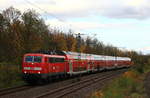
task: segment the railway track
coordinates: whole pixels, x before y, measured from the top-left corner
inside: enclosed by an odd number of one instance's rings
[[[24,86],[19,86],[5,89],[1,89],[0,92],[0,97],[6,95],[20,91],[26,90],[32,88],[33,88],[33,86],[23,85]]]
[[[107,80],[108,79],[112,78],[112,77],[117,75],[125,71],[126,70],[120,70],[122,71],[112,72],[108,73],[104,75],[98,75],[97,77],[97,75],[91,78],[86,79],[75,83],[70,84],[66,86],[61,87],[57,89],[55,89],[51,91],[44,93],[33,98],[47,98],[45,97],[52,98],[61,98],[66,96],[83,88],[91,85],[100,81],[103,82]]]

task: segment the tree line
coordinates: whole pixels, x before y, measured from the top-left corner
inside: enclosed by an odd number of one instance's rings
[[[55,50],[74,51],[78,51],[78,38],[74,35],[72,34],[76,33],[71,30],[68,30],[68,32],[65,32],[61,30],[52,28],[48,25],[46,25],[44,20],[42,19],[38,13],[33,10],[28,10],[22,13],[19,10],[12,7],[10,7],[5,10],[3,10],[0,14],[0,62],[7,62],[16,64],[20,64],[22,60],[23,55],[26,53],[32,52],[40,50]],[[111,45],[106,45],[102,42],[97,39],[93,39],[89,37],[85,38],[86,39],[81,38],[80,43],[80,51],[84,53],[96,54],[101,55],[119,56],[126,57],[131,57],[135,63],[145,63],[150,62],[149,58],[150,56],[146,54],[146,56],[136,52],[137,51],[125,51],[121,50],[118,48]]]

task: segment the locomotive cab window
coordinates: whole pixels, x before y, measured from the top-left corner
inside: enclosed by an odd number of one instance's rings
[[[42,57],[38,56],[34,56],[34,62],[40,63],[42,61]]]
[[[26,56],[25,58],[25,62],[32,62],[33,60],[33,56]]]
[[[42,61],[42,57],[40,56],[26,56],[25,58],[25,62],[35,62],[40,63]]]

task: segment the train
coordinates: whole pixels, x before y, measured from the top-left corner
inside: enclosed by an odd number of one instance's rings
[[[22,68],[23,78],[26,82],[31,84],[36,83],[40,81],[45,82],[49,81],[55,78],[63,78],[67,76],[68,77],[69,75],[69,77],[86,73],[91,73],[100,71],[105,70],[115,69],[127,67],[131,67],[133,65],[131,59],[132,58],[127,57],[109,56],[103,55],[99,55],[82,53],[66,51],[55,50],[52,51],[41,51],[30,53],[25,54],[23,57]]]

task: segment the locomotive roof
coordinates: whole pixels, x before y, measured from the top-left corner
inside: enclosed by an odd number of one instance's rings
[[[73,59],[79,59],[79,57],[82,61],[82,59],[85,60],[83,59],[92,60],[107,60],[105,59],[110,60],[117,60],[115,59],[120,60],[127,60],[131,61],[131,59],[127,57],[122,57],[108,56],[102,55],[88,54],[82,53],[72,52],[64,51],[63,50],[64,54],[66,54],[68,58]]]
[[[39,53],[28,53],[24,55],[27,56],[43,56],[52,57],[65,58],[65,56],[59,55],[51,55]]]
[[[130,61],[132,60],[128,57],[117,57],[113,56],[99,55],[91,54],[81,53],[66,51],[55,50],[45,51],[41,50],[33,53],[35,54],[39,54],[43,55],[43,54],[47,55],[51,55],[55,56],[53,55],[60,56],[65,56],[69,59],[80,59],[83,60],[81,59],[85,60],[83,59],[90,60],[117,60],[115,59],[120,60],[126,60]]]

